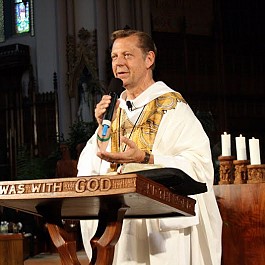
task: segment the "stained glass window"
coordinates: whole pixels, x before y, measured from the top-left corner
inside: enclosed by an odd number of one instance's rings
[[[0,0],[0,43],[3,42],[13,36],[14,34],[17,35],[30,33],[31,36],[34,36],[35,32],[34,31],[34,17],[33,4],[34,0]]]
[[[18,34],[30,32],[30,5],[29,1],[27,1],[15,0],[15,23],[15,33]]]

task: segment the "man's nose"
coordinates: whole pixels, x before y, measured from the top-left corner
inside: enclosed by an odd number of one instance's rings
[[[118,65],[123,65],[125,63],[125,59],[124,56],[118,56],[115,61],[115,64]]]

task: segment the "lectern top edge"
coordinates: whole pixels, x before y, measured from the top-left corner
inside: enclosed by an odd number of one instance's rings
[[[118,175],[110,175],[92,176],[72,178],[46,179],[0,182],[0,205],[14,208],[19,206],[20,210],[24,208],[34,213],[37,204],[44,203],[48,203],[52,200],[62,201],[62,212],[65,208],[68,216],[68,209],[65,205],[69,205],[73,206],[77,203],[85,207],[90,203],[98,209],[98,203],[103,197],[110,196],[111,200],[115,200],[121,196],[125,199],[127,204],[130,203],[129,207],[140,208],[136,202],[146,203],[147,199],[159,205],[175,208],[181,214],[190,216],[194,214],[195,200],[188,197],[175,194],[165,187],[143,176],[135,174],[120,174]],[[142,214],[145,209],[140,209]]]

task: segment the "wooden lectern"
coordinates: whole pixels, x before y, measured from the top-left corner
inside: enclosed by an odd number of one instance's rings
[[[57,248],[63,265],[80,265],[76,253],[75,242],[69,240],[67,232],[63,228],[62,223],[62,219],[99,219],[97,230],[94,236],[91,240],[92,252],[92,259],[89,264],[92,265],[111,265],[113,260],[114,251],[115,245],[119,238],[122,228],[122,223],[124,218],[146,218],[169,217],[181,215],[188,216],[194,215],[195,201],[191,198],[173,193],[167,188],[145,177],[135,174],[127,174],[123,175],[114,175],[96,176],[73,178],[50,179],[15,181],[8,181],[0,182],[0,205],[36,215],[42,216],[45,220],[49,233],[54,244]]]

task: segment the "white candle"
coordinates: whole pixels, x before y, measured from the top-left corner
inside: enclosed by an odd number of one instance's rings
[[[245,137],[243,137],[240,133],[240,136],[238,137],[236,137],[236,146],[237,160],[247,160],[246,150],[246,146]]]
[[[259,139],[255,139],[253,136],[252,139],[249,139],[249,143],[250,157],[250,164],[253,165],[257,165],[261,164],[260,158],[260,154]]]
[[[221,135],[221,139],[222,151],[222,156],[231,156],[231,137],[229,133],[228,135],[225,131],[224,134]]]

